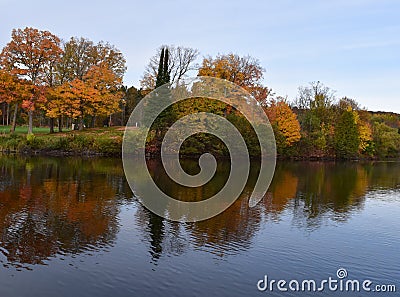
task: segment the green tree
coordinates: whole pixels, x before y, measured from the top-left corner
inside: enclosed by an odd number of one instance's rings
[[[170,75],[169,58],[169,50],[167,46],[165,49],[165,54],[163,68],[163,83],[170,83]]]
[[[400,134],[398,133],[398,129],[390,127],[384,123],[375,122],[373,126],[373,137],[375,145],[375,150],[377,155],[382,158],[393,157],[398,157],[400,150]]]
[[[121,89],[124,93],[122,112],[121,124],[124,125],[126,124],[130,115],[141,100],[144,96],[143,92],[140,88],[139,90],[134,87],[129,87],[129,88],[125,86]]]
[[[158,70],[157,75],[155,87],[156,88],[161,87],[159,86],[163,85],[164,77],[163,78],[164,70],[164,56],[165,50],[163,47],[160,54],[160,56]],[[166,67],[168,67],[167,65]]]
[[[332,150],[334,145],[333,132],[336,115],[334,103],[335,100],[334,93],[331,89],[318,81],[316,82],[311,82],[307,87],[299,87],[299,92],[295,102],[295,105],[298,110],[298,117],[302,130],[304,139],[303,143],[307,143],[311,147],[307,148],[308,153],[319,155],[327,154]]]
[[[360,142],[360,137],[358,128],[354,112],[350,109],[343,111],[337,123],[335,130],[335,148],[337,156],[343,158],[349,158],[357,156],[359,148]]]
[[[170,70],[171,70],[169,66],[169,52],[168,47],[162,48],[160,56],[156,82],[155,88],[157,88],[167,83],[170,83]]]

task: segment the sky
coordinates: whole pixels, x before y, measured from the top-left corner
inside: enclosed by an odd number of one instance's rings
[[[228,53],[251,56],[258,59],[265,70],[264,83],[278,95],[287,96],[290,101],[296,98],[299,86],[304,86],[313,81],[320,81],[335,91],[338,98],[346,96],[354,99],[369,110],[400,112],[400,1],[392,0],[340,0],[330,1],[318,0],[298,1],[292,0],[270,1],[253,0],[241,1],[207,1],[170,0],[144,1],[101,0],[95,1],[74,0],[64,1],[44,0],[30,1],[0,0],[0,49],[10,41],[12,28],[23,28],[27,26],[50,31],[66,41],[72,36],[89,38],[94,41],[108,41],[122,51],[127,61],[127,70],[124,80],[125,85],[138,87],[144,68],[159,46],[169,44],[195,48],[200,51],[199,64],[204,56]]]

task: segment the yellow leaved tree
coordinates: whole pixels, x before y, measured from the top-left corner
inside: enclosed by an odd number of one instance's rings
[[[281,146],[285,147],[289,147],[300,140],[301,138],[299,121],[297,119],[297,115],[293,112],[288,104],[282,98],[277,100],[271,100],[270,104],[265,108],[267,114],[270,122],[273,127],[277,142],[278,148]]]

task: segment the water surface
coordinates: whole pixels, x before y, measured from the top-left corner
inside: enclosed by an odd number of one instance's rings
[[[257,292],[256,282],[266,274],[273,279],[325,279],[336,274],[337,268],[344,267],[351,278],[370,279],[376,283],[395,284],[400,290],[400,163],[392,162],[357,163],[279,162],[267,196],[254,208],[247,208],[248,199],[257,171],[253,170],[249,183],[242,195],[227,211],[209,220],[196,223],[178,223],[165,220],[144,209],[133,196],[125,179],[121,161],[117,159],[49,158],[28,158],[12,156],[1,156],[0,164],[0,296],[247,296],[304,296],[300,293]],[[158,162],[154,161],[150,165],[154,178],[165,192],[189,201],[204,199],[221,188],[229,171],[229,163],[219,163],[220,174],[205,187],[192,190],[169,183]],[[196,162],[184,160],[183,165],[189,171],[196,170]],[[323,292],[322,296],[341,296],[339,292]]]

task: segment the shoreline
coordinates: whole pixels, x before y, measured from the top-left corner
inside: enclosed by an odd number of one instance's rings
[[[85,157],[103,157],[120,158],[122,155],[122,146],[124,135],[125,127],[115,126],[116,127],[93,128],[86,129],[82,131],[73,131],[59,132],[52,134],[36,134],[32,135],[20,134],[0,134],[0,154],[8,155],[13,154],[29,156],[70,157],[68,156]],[[336,157],[330,152],[325,155],[322,151],[317,152],[300,148],[296,156],[296,152],[280,154],[277,152],[277,161],[338,162],[389,161],[400,161],[400,157],[367,156],[363,155],[343,157]],[[180,152],[180,157],[186,159],[198,159],[204,149],[210,153],[217,159],[229,159],[230,157],[225,150],[213,145],[213,143],[208,143],[207,146],[200,149],[195,146],[196,141],[193,146],[183,148]],[[159,143],[153,140],[146,153],[146,159],[156,159],[160,158]],[[249,155],[251,159],[257,159],[257,152],[254,147],[248,147],[249,151]],[[131,155],[135,155],[134,150]]]
[[[122,158],[122,151],[115,153],[94,151],[90,150],[82,151],[50,150],[42,149],[28,149],[26,150],[0,150],[0,155],[5,156],[15,155],[29,157],[55,157],[59,158],[66,157],[97,158]],[[289,157],[277,156],[276,161],[281,162],[289,161],[292,162],[350,162],[348,163],[357,162],[376,162],[383,161],[385,162],[396,161],[400,162],[400,159],[396,158],[386,158],[368,157],[350,158],[346,159],[329,156],[323,156],[319,157],[311,156],[293,156]],[[196,160],[201,156],[197,154],[192,155],[185,155],[179,156],[183,159]],[[156,155],[147,155],[145,159],[152,160],[160,159],[160,157]],[[230,160],[229,156],[213,156],[218,160]],[[251,160],[257,160],[257,157],[250,157]],[[134,157],[138,155],[132,154],[130,155]]]

